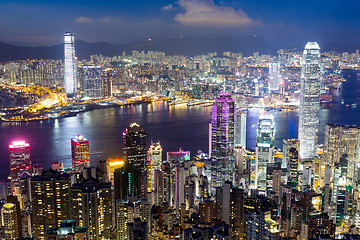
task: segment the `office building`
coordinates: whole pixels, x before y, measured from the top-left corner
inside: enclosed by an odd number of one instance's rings
[[[25,171],[31,173],[32,171],[31,158],[31,154],[30,145],[24,141],[13,141],[11,145],[9,145],[9,149],[10,169],[10,174],[11,180],[12,190],[14,194],[17,194],[18,187],[18,183],[19,175],[23,172]]]
[[[211,127],[210,131],[211,143],[211,153],[212,165],[211,169],[212,173],[212,188],[219,187],[227,180],[233,181],[234,159],[234,140],[235,108],[234,101],[229,93],[224,92],[220,92],[218,96],[215,100],[215,104],[212,108],[211,119]]]
[[[82,97],[86,99],[94,99],[101,98],[103,95],[103,88],[102,71],[102,67],[100,66],[82,66],[80,71],[81,93]]]
[[[42,175],[32,177],[30,181],[32,201],[33,223],[34,237],[37,239],[45,239],[45,231],[50,228],[55,228],[59,227],[62,220],[70,219],[70,203],[69,199],[70,183],[70,176],[65,173],[60,173],[51,169],[43,172]]]
[[[240,111],[236,111],[235,130],[234,139],[235,137],[235,146],[243,146],[244,149],[246,149],[246,124],[247,112],[242,111],[238,110]]]
[[[144,130],[140,125],[136,123],[132,123],[125,130],[123,133],[123,142],[124,156],[127,164],[133,165],[135,172],[135,170],[141,174],[136,174],[136,178],[138,179],[139,186],[141,191],[137,193],[139,198],[145,197],[147,190],[147,182],[146,165],[147,157],[146,138],[146,134]]]
[[[255,161],[255,188],[261,192],[266,194],[267,165],[274,162],[274,154],[275,132],[274,119],[273,115],[267,114],[269,115],[264,115],[260,116],[257,132],[256,150]]]
[[[75,45],[74,34],[70,32],[68,32],[64,34],[64,81],[65,91],[67,95],[68,98],[72,98],[75,97],[77,90],[77,61],[75,57]]]
[[[276,62],[278,63],[269,63],[269,91],[277,91],[279,90],[280,74],[280,63]]]
[[[75,138],[71,139],[72,160],[72,166],[74,171],[77,172],[81,171],[83,167],[89,167],[90,165],[90,155],[89,142],[86,138],[81,135],[77,135]]]
[[[159,142],[157,143],[151,143],[151,144],[147,152],[147,192],[152,192],[155,188],[154,183],[155,185],[155,178],[154,176],[155,170],[159,170],[161,169],[162,161],[162,148]]]
[[[302,59],[302,67],[300,91],[299,119],[298,136],[300,143],[300,159],[303,161],[315,157],[317,146],[317,138],[319,123],[320,95],[320,46],[315,42],[308,42],[305,47]]]

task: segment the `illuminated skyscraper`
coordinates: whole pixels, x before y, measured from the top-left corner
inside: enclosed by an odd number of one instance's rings
[[[82,168],[91,166],[90,165],[90,158],[89,141],[81,135],[77,135],[75,138],[71,139],[72,159],[72,164],[73,170],[77,172],[82,170]]]
[[[71,98],[75,96],[76,95],[77,85],[76,66],[75,49],[75,45],[74,34],[70,32],[66,32],[64,35],[64,58],[65,56],[64,63],[64,81],[65,91],[68,97]]]
[[[136,167],[138,167],[145,170],[146,164],[147,151],[146,150],[146,134],[144,130],[140,125],[136,123],[132,123],[128,128],[126,128],[123,134],[123,142],[124,154],[128,163],[132,164]]]
[[[154,179],[154,174],[155,170],[159,170],[161,169],[162,159],[162,148],[160,144],[161,143],[152,143],[147,153],[147,191],[150,192],[154,189]]]
[[[280,63],[269,63],[269,90],[272,91],[277,91],[279,90],[280,74]]]
[[[224,92],[220,92],[212,109],[211,120],[211,147],[212,169],[212,187],[221,187],[223,183],[227,180],[233,181],[234,159],[234,124],[235,120],[234,118],[235,108],[234,101],[229,93]]]
[[[301,86],[299,114],[299,119],[298,138],[300,142],[300,157],[302,161],[308,159],[315,157],[316,153],[317,138],[319,123],[320,94],[320,46],[315,42],[308,42],[305,47],[303,54],[302,63]]]
[[[267,165],[274,162],[274,151],[275,131],[274,120],[273,115],[264,115],[260,117],[258,126],[257,135],[256,153],[255,166],[255,188],[264,193],[266,190],[266,180],[267,176],[266,175]]]
[[[24,141],[13,141],[13,142],[9,147],[10,169],[10,174],[11,180],[12,190],[14,194],[17,194],[16,189],[18,185],[17,183],[20,173],[25,171],[27,172],[31,172],[31,162],[30,145]]]
[[[236,112],[235,129],[235,146],[243,146],[244,150],[246,147],[246,121],[247,113],[243,111],[238,111]]]

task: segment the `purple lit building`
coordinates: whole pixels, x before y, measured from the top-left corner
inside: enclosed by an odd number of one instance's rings
[[[211,168],[212,179],[211,184],[213,188],[217,187],[221,187],[225,180],[233,181],[234,157],[234,120],[235,106],[234,101],[229,93],[224,92],[220,92],[212,109],[210,129],[210,151],[212,162],[212,170]]]

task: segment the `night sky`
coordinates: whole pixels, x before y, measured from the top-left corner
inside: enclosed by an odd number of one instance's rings
[[[181,36],[198,37],[216,37],[227,36],[242,37],[254,34],[262,37],[272,45],[278,47],[304,46],[307,41],[318,41],[320,45],[327,43],[339,43],[350,44],[360,42],[360,1],[347,1],[303,0],[299,1],[285,0],[246,0],[234,1],[226,0],[222,1],[204,0],[181,0],[177,1],[165,0],[152,1],[144,0],[118,1],[104,0],[100,1],[88,0],[72,0],[32,1],[28,0],[18,1],[0,0],[0,41],[21,45],[28,45],[33,46],[58,44],[62,42],[62,34],[67,31],[71,31],[75,33],[76,38],[91,42],[108,42],[118,44],[149,38],[158,39],[167,39]]]

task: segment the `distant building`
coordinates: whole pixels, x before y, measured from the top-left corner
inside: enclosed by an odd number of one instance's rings
[[[81,171],[83,167],[89,167],[90,165],[90,155],[89,142],[86,138],[81,135],[77,135],[75,138],[71,139],[72,160],[72,166],[74,171],[77,172]]]
[[[280,74],[280,63],[269,63],[269,91],[277,91],[279,90]]]
[[[112,70],[107,68],[102,71],[102,93],[103,97],[111,97],[113,93],[112,86]]]
[[[77,61],[75,57],[75,45],[74,34],[70,32],[68,32],[64,34],[64,81],[65,91],[67,95],[67,97],[71,98],[75,96],[76,95],[77,87],[77,73],[76,69],[77,65]]]
[[[320,97],[320,46],[315,42],[308,42],[305,47],[303,54],[302,63],[301,86],[300,94],[299,117],[298,138],[300,142],[300,158],[302,161],[316,157],[316,152],[317,138],[319,123]]]
[[[87,98],[93,99],[94,98],[99,98],[103,97],[103,88],[102,71],[102,67],[100,66],[83,66],[81,67],[80,76],[82,95],[82,97]]]
[[[246,123],[247,113],[243,111],[236,111],[235,130],[234,136],[235,142],[235,146],[243,146],[245,150],[246,148],[246,131],[247,131],[246,127]]]

